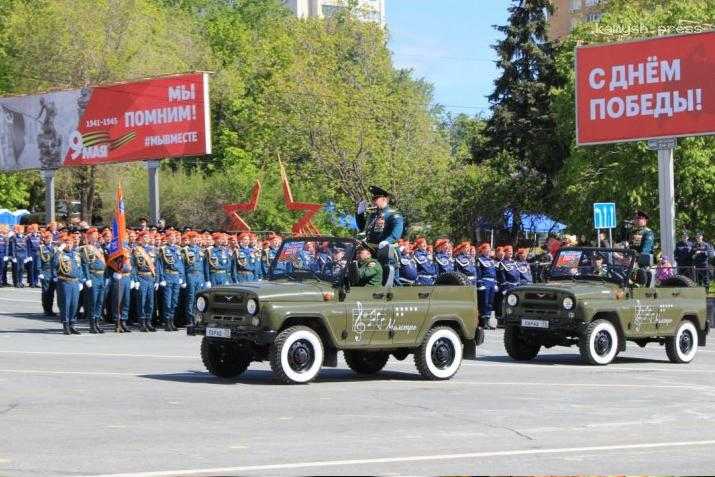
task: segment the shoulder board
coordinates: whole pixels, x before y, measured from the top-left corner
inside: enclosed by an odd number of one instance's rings
[[[445,257],[435,257],[435,259],[439,264],[444,266],[448,264],[449,260]]]
[[[492,259],[480,257],[479,260],[482,266],[487,267],[494,267],[494,262]]]
[[[400,262],[404,265],[409,265],[413,264],[413,260],[409,258],[401,258]]]

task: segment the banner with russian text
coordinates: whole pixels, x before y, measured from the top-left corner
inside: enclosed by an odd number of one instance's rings
[[[715,70],[715,31],[695,34],[664,37],[613,44],[578,47],[576,51],[576,95],[577,141],[578,145],[634,141],[670,137],[694,136],[715,134],[715,82],[712,75]]]
[[[15,97],[0,97],[0,170],[51,169],[62,167],[81,166],[210,154],[211,150],[208,74],[202,72],[154,78],[133,82]]]

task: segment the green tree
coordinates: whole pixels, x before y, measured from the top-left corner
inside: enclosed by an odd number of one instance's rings
[[[27,184],[23,181],[19,174],[14,174],[0,173],[0,208],[14,209],[28,207],[29,192]]]

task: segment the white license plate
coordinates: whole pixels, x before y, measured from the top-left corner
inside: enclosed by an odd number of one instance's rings
[[[541,328],[545,328],[545,329],[549,328],[549,322],[545,320],[522,319],[520,324],[524,327]]]
[[[206,335],[207,337],[230,338],[231,336],[231,330],[229,329],[217,328],[207,328],[206,331]]]

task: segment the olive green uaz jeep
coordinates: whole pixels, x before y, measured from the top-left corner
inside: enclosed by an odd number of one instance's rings
[[[674,276],[657,285],[651,268],[637,266],[636,261],[643,263],[643,257],[637,257],[635,252],[625,250],[586,248],[566,248],[559,251],[547,273],[549,282],[518,287],[510,292],[505,299],[503,324],[505,328],[504,343],[508,355],[519,362],[534,359],[542,347],[578,345],[583,360],[596,365],[608,365],[618,353],[625,350],[626,341],[632,341],[643,347],[648,343],[664,344],[668,358],[674,363],[687,363],[693,359],[699,346],[705,346],[709,327],[706,317],[706,301],[705,290],[698,287],[686,277]]]
[[[269,361],[275,377],[286,383],[307,383],[315,378],[322,366],[337,367],[337,351],[343,351],[348,366],[357,373],[370,374],[380,372],[391,355],[401,361],[413,353],[417,370],[427,379],[439,380],[451,378],[459,368],[463,357],[475,356],[475,335],[482,339],[484,333],[479,329],[476,291],[465,277],[458,274],[446,274],[438,279],[439,286],[393,286],[394,270],[384,266],[384,286],[355,287],[357,270],[355,254],[358,241],[352,239],[305,237],[284,241],[273,262],[268,275],[263,281],[242,283],[203,290],[197,296],[197,324],[187,330],[189,335],[204,335],[200,353],[207,370],[218,377],[229,378],[241,375],[253,361]]]

